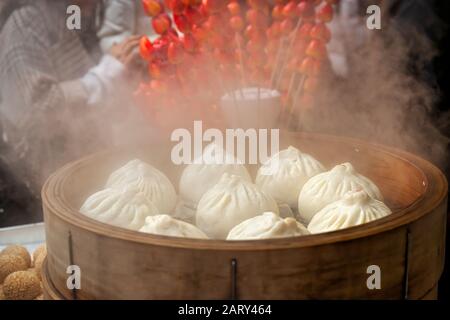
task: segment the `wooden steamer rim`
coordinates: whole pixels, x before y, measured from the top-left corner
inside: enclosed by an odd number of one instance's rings
[[[307,133],[288,133],[287,137],[293,141],[310,139],[318,141],[326,141],[330,144],[347,144],[368,152],[375,151],[383,157],[389,157],[414,169],[415,173],[419,176],[423,184],[423,189],[414,202],[385,218],[363,225],[328,233],[291,238],[245,241],[203,240],[178,238],[146,234],[107,225],[84,216],[77,209],[73,207],[63,191],[66,184],[71,182],[69,178],[74,176],[86,166],[91,166],[99,158],[112,156],[118,150],[109,150],[86,157],[65,166],[56,172],[48,179],[43,188],[42,195],[45,211],[54,215],[68,226],[68,231],[72,228],[78,228],[86,232],[90,232],[98,236],[119,241],[133,242],[140,245],[148,245],[154,247],[192,250],[221,252],[225,255],[231,252],[239,253],[269,251],[282,251],[324,246],[331,246],[366,238],[389,232],[396,229],[405,228],[409,231],[409,226],[429,215],[435,216],[434,212],[439,211],[439,217],[445,210],[445,200],[447,196],[448,187],[446,179],[440,170],[427,161],[409,153],[384,146],[364,142],[357,139]],[[409,260],[406,255],[406,262],[404,278],[406,290],[403,296],[408,297],[408,266]],[[439,278],[443,268],[443,258],[439,257],[436,263],[440,265],[435,278]],[[427,292],[421,292],[422,297]]]

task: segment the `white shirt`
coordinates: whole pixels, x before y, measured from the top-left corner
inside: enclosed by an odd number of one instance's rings
[[[103,24],[97,36],[100,38],[100,45],[104,53],[108,52],[112,45],[119,43],[126,39],[127,37],[138,34],[152,35],[154,33],[151,26],[151,19],[146,16],[141,4],[140,1],[134,0],[107,0],[105,4],[106,6]]]

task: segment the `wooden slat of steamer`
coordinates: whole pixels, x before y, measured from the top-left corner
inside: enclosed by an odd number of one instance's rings
[[[410,241],[411,241],[410,248],[409,262],[410,266],[409,271],[409,278],[408,299],[421,299],[425,292],[429,292],[432,288],[436,287],[444,268],[445,258],[445,245],[447,222],[447,186],[443,177],[441,180],[433,180],[434,184],[430,184],[430,188],[429,192],[432,198],[437,199],[443,199],[436,208],[428,207],[422,210],[430,211],[419,220],[412,223],[409,228],[411,234]]]
[[[51,282],[47,268],[47,259],[45,259],[43,263],[42,270],[42,283],[44,300],[63,300],[64,298],[58,293],[56,289]]]

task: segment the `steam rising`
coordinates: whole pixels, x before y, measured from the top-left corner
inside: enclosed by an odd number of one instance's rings
[[[430,70],[426,69],[428,63],[438,53],[425,35],[413,29],[403,29],[401,33],[391,26],[380,31],[372,31],[371,37],[364,48],[349,53],[350,73],[346,79],[339,79],[333,75],[328,78],[321,92],[314,110],[302,111],[301,129],[332,134],[356,137],[369,141],[392,146],[417,154],[428,159],[441,166],[447,165],[449,139],[441,134],[433,122],[433,108],[440,98],[440,93],[433,85],[432,78],[428,77]]]
[[[389,145],[418,154],[441,166],[447,165],[447,152],[449,140],[441,134],[432,121],[433,106],[439,100],[439,93],[428,79],[422,76],[426,74],[425,65],[437,54],[430,41],[423,34],[409,29],[406,37],[395,30],[389,27],[375,32],[364,48],[350,53],[349,58],[350,72],[345,80],[330,74],[321,85],[314,109],[301,110],[300,130],[319,132],[356,137],[369,141]],[[161,133],[153,127],[155,123],[145,122],[127,95],[126,97],[106,102],[103,111],[79,110],[87,114],[77,115],[68,112],[60,122],[68,126],[64,129],[71,132],[71,137],[75,142],[74,147],[66,146],[66,150],[60,150],[68,155],[73,153],[78,157],[93,150],[104,149],[110,144],[116,145],[145,143],[150,138],[159,137]],[[198,106],[192,106],[196,112],[169,110],[168,116],[158,119],[167,127],[178,128],[182,126],[192,128],[194,119],[199,121]],[[210,120],[207,126],[223,129],[224,125],[217,121],[217,108],[211,108],[201,115],[202,120]],[[43,125],[41,135],[51,138],[53,126]],[[92,126],[99,129],[95,136],[86,134],[85,126]],[[169,136],[171,135],[163,134],[165,144],[170,144]],[[175,91],[170,94],[182,94]],[[85,148],[94,144],[94,148]],[[49,153],[48,158],[54,157]],[[238,79],[233,83],[240,83]],[[85,118],[91,122],[84,122]],[[27,161],[33,162],[34,158]]]

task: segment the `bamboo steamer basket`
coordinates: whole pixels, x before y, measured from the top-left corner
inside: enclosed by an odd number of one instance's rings
[[[343,162],[351,162],[358,171],[372,179],[380,188],[387,204],[393,211],[392,215],[365,225],[329,233],[292,238],[255,241],[228,241],[186,239],[144,234],[107,225],[90,219],[79,213],[78,209],[89,195],[100,190],[111,172],[137,156],[164,171],[176,186],[183,167],[174,166],[170,160],[170,148],[163,148],[159,145],[149,145],[136,150],[111,150],[98,153],[67,165],[52,175],[43,187],[42,194],[47,244],[47,257],[44,285],[49,297],[64,299],[432,299],[436,298],[437,284],[443,270],[444,262],[447,204],[447,182],[443,174],[432,164],[414,155],[402,151],[349,138],[301,133],[286,133],[281,136],[281,147],[293,145],[321,160],[329,168]],[[69,265],[78,265],[81,269],[81,289],[73,291],[66,287],[67,276],[66,270]],[[370,290],[367,286],[367,268],[372,265],[380,266],[381,273],[381,289]],[[253,174],[257,168],[250,167]]]

